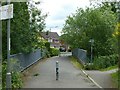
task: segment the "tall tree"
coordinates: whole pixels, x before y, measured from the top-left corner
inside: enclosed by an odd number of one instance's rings
[[[10,31],[11,37],[11,54],[13,54],[21,52],[26,51],[27,47],[28,45],[29,47],[28,39],[29,41],[29,17],[28,6],[26,2],[18,3],[19,2],[14,2],[13,4],[14,6],[14,10],[13,19],[11,19],[11,33]],[[4,22],[3,20],[3,25],[2,34],[3,34],[2,38],[2,42],[3,48],[2,46],[3,50],[2,48],[3,51],[3,55],[5,56],[6,59],[7,40],[6,39],[7,35],[6,31],[7,33],[6,27],[7,29],[6,19]]]
[[[72,48],[82,48],[87,50],[88,52],[89,55],[90,53],[90,42],[89,42],[92,37],[94,40],[94,51],[96,56],[101,55],[108,55],[114,53],[116,47],[114,41],[116,42],[112,35],[114,31],[116,22],[116,16],[111,10],[111,8],[107,7],[99,7],[97,8],[88,8],[85,10],[81,9],[81,8],[76,11],[76,13],[71,16],[70,15],[67,19],[64,27],[63,30],[62,30],[65,35],[63,37],[66,42],[71,45]]]
[[[31,34],[32,44],[33,50],[37,48],[38,48],[42,47],[40,46],[43,45],[41,39],[39,38],[40,36],[41,30],[42,32],[45,27],[45,19],[47,16],[47,14],[43,15],[41,11],[42,10],[39,10],[36,6],[40,4],[39,2],[35,2],[31,0],[31,2],[29,2],[29,7],[30,21],[30,28]]]
[[[46,16],[47,15],[42,15],[42,14],[41,10],[39,10],[34,6],[36,5],[32,5],[28,2],[15,2],[13,3],[14,7],[14,10],[13,19],[11,19],[11,33],[10,31],[11,35],[11,54],[22,53],[26,53],[30,52],[34,50],[38,47],[40,43],[38,43],[40,39],[39,40],[38,36],[43,29],[44,29],[45,25],[44,21]],[[7,36],[7,32],[6,27],[7,29],[6,21],[7,20],[3,21],[2,38],[2,45],[3,58],[6,58],[7,48],[7,39],[6,41]]]

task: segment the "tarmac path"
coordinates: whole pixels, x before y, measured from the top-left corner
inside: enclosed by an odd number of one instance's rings
[[[26,70],[24,74],[25,75],[24,78],[24,84],[23,88],[98,88],[95,84],[88,79],[82,72],[82,71],[75,68],[71,63],[68,56],[62,55],[64,56],[58,57],[59,56],[49,58],[46,60],[41,61],[39,62],[30,69],[28,71]],[[56,61],[59,61],[59,79],[60,80],[56,81],[56,74],[55,69],[56,65]],[[36,76],[33,75],[37,74],[36,75]]]

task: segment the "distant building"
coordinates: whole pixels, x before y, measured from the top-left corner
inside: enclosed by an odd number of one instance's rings
[[[59,42],[61,43],[61,47],[66,49],[64,50],[67,51],[69,50],[69,45],[62,40]]]
[[[60,37],[57,32],[42,32],[41,35],[43,38],[49,42],[50,42],[50,47],[58,48],[62,45],[61,44],[59,40]]]

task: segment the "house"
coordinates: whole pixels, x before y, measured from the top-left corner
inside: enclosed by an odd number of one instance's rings
[[[70,48],[69,45],[62,40],[60,40],[61,46],[61,48],[65,49],[65,51],[69,51]]]
[[[41,35],[43,38],[49,42],[50,42],[50,47],[58,48],[62,45],[61,44],[59,40],[60,37],[57,32],[42,32]]]

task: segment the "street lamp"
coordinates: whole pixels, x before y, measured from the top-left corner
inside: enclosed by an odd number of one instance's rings
[[[93,53],[93,49],[94,39],[91,38],[89,42],[91,43],[91,62],[92,64]]]

